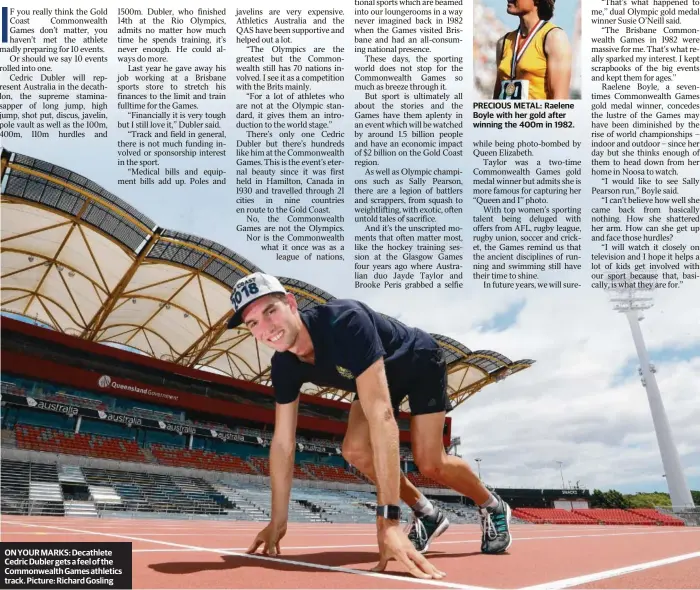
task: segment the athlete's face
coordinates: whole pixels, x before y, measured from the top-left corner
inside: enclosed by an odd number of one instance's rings
[[[288,294],[285,300],[269,295],[261,298],[248,305],[243,312],[243,321],[257,340],[277,351],[284,352],[293,346],[299,334],[299,329],[296,319],[296,301],[293,295]]]
[[[531,12],[536,10],[537,8],[535,0],[507,0],[507,10],[508,14],[515,15],[523,15]]]

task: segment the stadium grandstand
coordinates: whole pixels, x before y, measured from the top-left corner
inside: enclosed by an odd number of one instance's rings
[[[222,244],[162,227],[85,176],[28,156],[2,151],[2,185],[2,321],[2,514],[204,518],[265,521],[270,518],[269,445],[274,427],[274,398],[269,379],[270,352],[258,346],[245,327],[227,331],[230,289],[239,278],[260,269]],[[341,446],[349,407],[348,392],[307,386],[301,395],[290,521],[300,522],[374,522],[375,489],[342,457]],[[588,490],[497,490],[522,522],[555,522],[679,524],[676,518],[653,511],[602,512],[588,508]],[[513,361],[492,350],[473,351],[455,340],[436,334],[447,358],[449,396],[456,407],[484,388],[532,366],[533,360]],[[416,485],[445,509],[454,523],[477,521],[471,502],[421,475],[411,458],[408,413],[399,413],[402,468]],[[333,299],[332,294],[292,278],[280,278],[304,309]],[[442,441],[449,453],[456,447],[448,417]]]

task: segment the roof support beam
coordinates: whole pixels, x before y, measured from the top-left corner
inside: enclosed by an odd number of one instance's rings
[[[186,350],[177,358],[176,363],[181,364],[187,361],[187,366],[193,367],[197,364],[210,348],[213,343],[217,341],[226,329],[228,320],[227,316],[223,316],[212,326],[206,331]],[[195,352],[195,356],[188,360]]]
[[[39,282],[22,315],[26,315],[28,310],[32,303],[35,297],[39,296],[41,288],[47,277],[53,265],[55,265],[60,255],[73,232],[78,225],[78,221],[82,216],[86,210],[89,202],[87,200],[82,206],[80,210],[75,217],[76,221],[73,222],[70,228],[66,233],[64,238],[53,257],[48,262],[47,268]],[[55,327],[57,330],[61,330],[60,326],[56,325]]]
[[[86,330],[82,333],[81,337],[91,341],[95,340],[104,323],[128,285],[141,264],[160,237],[158,233],[154,233],[134,261],[115,288],[109,295],[98,312],[95,315]]]

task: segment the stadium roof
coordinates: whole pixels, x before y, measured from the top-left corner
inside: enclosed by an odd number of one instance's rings
[[[13,314],[80,338],[135,350],[149,356],[269,386],[270,350],[259,346],[245,327],[227,330],[226,323],[232,313],[229,298],[231,288],[240,277],[262,269],[224,246],[210,240],[159,227],[155,222],[81,174],[24,155],[2,151],[1,312]],[[530,366],[533,360],[513,361],[493,351],[472,351],[448,337],[435,335],[445,351],[448,364],[450,396],[456,406],[484,386]],[[334,299],[329,293],[298,280],[280,277],[281,282],[297,297],[301,310]],[[347,392],[307,385],[303,392],[332,399],[346,400]]]

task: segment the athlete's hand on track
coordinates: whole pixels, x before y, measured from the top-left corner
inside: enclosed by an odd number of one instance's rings
[[[287,523],[278,524],[270,522],[257,536],[254,541],[245,553],[250,554],[256,553],[258,548],[263,545],[262,554],[272,556],[281,555],[280,542],[287,532]]]
[[[416,549],[398,524],[389,524],[383,523],[378,530],[378,542],[380,554],[380,561],[371,571],[376,572],[383,572],[389,560],[394,559],[403,565],[408,572],[415,577],[425,579],[442,579],[446,574],[435,567],[420,553]]]

